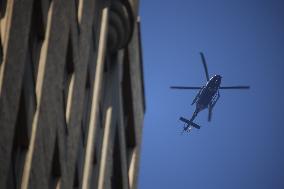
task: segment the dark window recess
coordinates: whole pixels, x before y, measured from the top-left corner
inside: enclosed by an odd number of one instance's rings
[[[29,36],[29,45],[31,60],[33,64],[33,72],[34,78],[36,78],[38,69],[38,64],[40,56],[40,54],[42,46],[45,36],[46,25],[47,19],[47,14],[50,3],[49,1],[37,0],[33,3],[32,17],[31,24],[31,28]]]
[[[11,160],[10,171],[8,181],[9,188],[19,188],[21,181],[23,170],[26,154],[28,148],[22,144],[20,144],[21,141],[23,137],[18,138],[17,134],[18,135],[20,129],[17,130],[19,131],[15,131],[15,136],[13,143]]]
[[[94,26],[92,26],[92,31],[91,38],[90,40],[92,45],[91,45],[89,50],[88,65],[88,69],[87,67],[90,77],[90,81],[93,81],[95,77],[96,69],[97,50],[96,43],[97,43],[96,40],[96,33],[94,33]]]
[[[83,174],[84,159],[85,155],[85,149],[82,141],[79,141],[77,152],[76,162],[74,175],[73,186],[74,189],[77,188],[81,188],[79,187],[81,183],[80,181],[83,179],[81,179]]]
[[[92,177],[91,188],[97,188],[98,183],[99,171],[99,167],[101,156],[103,134],[103,129],[100,128],[100,127],[96,127],[97,131],[95,137],[95,141],[93,155],[93,168]]]
[[[9,184],[13,189],[12,185],[18,188],[18,185],[21,181],[22,174],[26,153],[29,143],[30,132],[34,114],[36,110],[36,105],[35,84],[34,79],[32,75],[32,65],[29,59],[28,55],[25,64],[25,68],[22,87],[20,96],[18,114],[17,112],[17,117],[13,142],[12,154],[11,159],[11,166],[9,180],[13,180],[14,184]]]
[[[98,48],[98,38],[97,36],[99,32],[98,31],[98,27],[94,27],[96,26],[100,25],[99,24],[98,25],[96,21],[97,17],[94,18],[94,23],[92,29],[92,43],[93,41],[92,45],[93,43],[92,47],[94,52],[96,52]]]
[[[22,90],[26,110],[25,111],[27,115],[27,125],[31,126],[33,119],[34,114],[36,110],[37,102],[36,98],[35,79],[33,75],[33,65],[31,61],[31,57],[27,56],[27,61],[26,59],[24,78]]]
[[[4,16],[6,12],[7,0],[0,0],[0,18],[1,20]]]
[[[111,179],[111,188],[114,189],[121,189],[123,188],[122,177],[121,158],[120,149],[120,145],[119,141],[118,130],[116,126],[115,134],[114,147],[112,156],[113,160],[112,174]]]
[[[104,127],[103,118],[103,107],[100,101],[99,106],[99,116],[98,114],[99,118],[99,124],[102,129]]]
[[[94,155],[93,162],[94,166],[97,165],[98,161],[98,156],[97,158],[98,154],[98,148],[95,144]]]
[[[83,164],[82,160],[84,157],[84,149],[82,143],[80,143],[78,147],[77,158],[75,168],[75,170],[73,184],[73,188],[76,189],[74,188],[79,188],[80,180],[83,169]]]
[[[87,137],[87,130],[86,132],[87,127],[85,121],[84,120],[84,116],[85,116],[83,112],[83,117],[81,121],[81,139],[84,147],[85,147],[87,142],[86,143]],[[84,109],[83,111],[85,111]]]
[[[90,116],[91,105],[92,101],[91,94],[91,81],[93,81],[95,77],[96,66],[95,62],[97,55],[97,47],[96,30],[94,26],[92,28],[92,33],[91,38],[92,43],[89,54],[87,71],[87,75],[85,91],[84,106],[82,121],[82,134],[85,139],[84,140],[85,144],[86,142],[86,137],[87,139],[86,133],[87,133]],[[101,104],[100,102],[98,115],[99,123],[100,127],[102,127],[102,121],[103,117]]]
[[[73,52],[71,36],[71,34],[70,33],[69,37],[67,49],[65,63],[63,81],[63,105],[65,121],[66,131],[68,134],[68,130],[67,126],[68,122],[66,115],[68,99],[68,96],[71,95],[69,91],[70,87],[70,85],[74,72],[74,71]]]
[[[26,97],[25,89],[23,87],[21,94],[19,108],[16,125],[15,131],[14,140],[16,146],[27,147],[28,147],[29,141],[28,132],[29,126],[31,126],[32,122],[28,122],[29,117],[28,113],[30,113],[26,110],[28,110],[27,98]],[[28,125],[29,123],[30,125]]]
[[[79,175],[78,166],[76,166],[74,176],[73,187],[74,189],[78,189],[79,187]]]
[[[135,126],[134,119],[133,101],[132,94],[131,82],[130,73],[130,67],[128,57],[128,52],[126,51],[124,59],[123,72],[123,79],[122,83],[123,91],[122,89],[123,95],[123,105],[124,113],[125,133],[126,140],[127,156],[128,166],[129,166],[131,159],[132,154],[136,144]]]
[[[61,171],[59,148],[57,138],[56,139],[54,149],[52,161],[50,177],[50,189],[58,188],[58,185],[60,185]]]
[[[92,44],[90,49],[89,64],[89,68],[91,71],[91,73],[92,77],[95,77],[96,67],[96,62],[98,50],[99,41],[100,29],[100,25],[101,16],[103,8],[100,1],[94,1],[95,5],[94,7],[95,7],[92,26],[91,39]],[[104,71],[106,72],[107,70],[105,66],[104,67]],[[93,78],[91,78],[92,79],[93,81]],[[103,4],[105,4],[104,2]]]
[[[81,0],[73,0],[75,1],[75,6],[76,12],[78,15],[79,7],[79,1]]]
[[[111,60],[110,56],[106,56],[105,58],[104,67],[104,71],[105,73],[109,71],[111,66]]]
[[[89,70],[88,68],[87,73],[85,88],[85,93],[83,111],[81,126],[82,130],[82,137],[84,147],[86,145],[87,131],[88,126],[89,122],[90,110],[91,106],[91,102],[90,81],[90,75]]]
[[[99,157],[97,156],[99,155],[98,152],[99,149],[97,141],[96,141],[94,149],[93,162],[92,178],[91,181],[91,188],[97,188],[98,180],[99,173],[98,160]]]
[[[117,60],[117,57],[118,53],[116,52],[114,53],[113,51],[112,54],[107,54],[106,58],[105,56],[104,71],[105,73],[109,71],[110,71],[111,67],[112,69],[112,64],[115,64]]]
[[[19,188],[21,181],[26,154],[28,147],[29,143],[28,130],[28,124],[27,105],[26,103],[24,90],[22,89],[20,100],[19,108],[17,116],[17,119],[14,132],[14,136],[12,149],[11,160],[10,169],[8,179],[8,184],[9,188]]]

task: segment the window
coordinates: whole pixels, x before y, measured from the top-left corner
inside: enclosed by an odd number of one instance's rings
[[[103,68],[105,74],[107,72],[111,69],[110,68],[111,63],[110,56],[106,56],[105,59],[104,66],[104,70]]]
[[[99,118],[99,125],[102,129],[104,127],[103,118],[103,106],[101,102],[99,104],[99,116],[98,114]]]
[[[50,4],[50,1],[36,0],[33,4],[32,18],[31,23],[31,27],[29,39],[29,45],[31,60],[33,64],[32,69],[33,67],[33,75],[35,79],[37,77],[38,65],[42,46],[45,36],[46,25],[47,19],[47,15]],[[49,3],[44,3],[47,2]]]
[[[121,189],[123,188],[122,173],[121,163],[120,144],[119,140],[118,129],[116,125],[115,134],[114,147],[112,157],[113,158],[111,182],[111,188],[114,189]]]
[[[19,106],[15,128],[11,159],[11,173],[9,177],[12,176],[12,178],[8,178],[15,184],[9,184],[10,186],[14,185],[16,188],[21,181],[22,173],[27,150],[29,143],[31,128],[33,119],[36,109],[37,104],[36,100],[35,87],[35,81],[34,81],[31,57],[27,55],[25,65],[22,87],[20,95]]]
[[[75,170],[75,172],[73,184],[73,189],[78,189],[79,187],[79,177],[78,168],[76,165]]]
[[[94,148],[93,164],[92,166],[93,166],[92,172],[91,187],[92,188],[97,188],[98,182],[99,172],[98,159],[99,153],[100,147],[99,149],[100,144],[96,141]]]
[[[130,67],[128,57],[128,52],[126,49],[125,54],[123,68],[123,78],[122,83],[123,101],[124,119],[125,129],[126,145],[127,153],[128,169],[131,162],[133,151],[136,145],[135,124],[134,119],[132,91],[130,73]]]
[[[74,189],[76,188],[80,188],[80,183],[81,185],[80,181],[83,179],[81,179],[83,174],[84,159],[85,149],[83,143],[82,139],[81,141],[80,139],[79,142],[77,153],[77,158],[76,162],[74,175],[73,186]]]
[[[20,101],[18,114],[14,132],[14,136],[12,149],[11,160],[10,171],[9,176],[8,183],[11,188],[19,188],[21,181],[26,154],[28,147],[29,143],[28,130],[27,119],[26,104],[23,89],[22,91]]]
[[[90,73],[88,68],[87,73],[85,88],[85,93],[83,109],[83,113],[82,117],[81,126],[82,132],[81,130],[83,143],[84,147],[86,145],[87,135],[87,129],[89,122],[90,110],[91,106],[91,102],[90,79]]]
[[[0,3],[0,18],[1,20],[4,16],[6,11],[7,0],[1,0]]]
[[[61,170],[59,148],[57,139],[56,137],[55,143],[53,155],[51,168],[50,179],[50,189],[59,189],[61,184]]]

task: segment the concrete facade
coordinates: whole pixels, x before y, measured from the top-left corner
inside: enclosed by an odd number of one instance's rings
[[[0,131],[0,188],[19,188],[23,189],[52,188],[122,188],[127,189],[137,188],[140,149],[141,145],[143,120],[145,109],[142,57],[140,30],[140,21],[138,15],[138,0],[27,0],[1,0],[0,5]]]

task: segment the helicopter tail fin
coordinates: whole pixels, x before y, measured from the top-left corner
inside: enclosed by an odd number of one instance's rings
[[[192,126],[196,128],[196,129],[200,129],[202,127],[197,124],[191,121],[190,121],[187,119],[183,117],[178,118],[181,119],[179,120],[185,123],[189,126]]]

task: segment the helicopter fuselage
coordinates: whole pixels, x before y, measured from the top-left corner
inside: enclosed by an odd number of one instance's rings
[[[212,102],[212,101],[217,94],[219,88],[221,83],[221,78],[223,78],[219,75],[214,75],[216,76],[213,76],[199,92],[197,97],[196,104],[196,111],[199,112],[204,109],[208,107]]]
[[[214,106],[217,101],[218,98],[216,97],[219,95],[218,91],[220,87],[222,77],[219,75],[214,75],[214,76],[210,78],[210,79],[206,84],[206,85],[202,87],[197,95],[194,100],[192,104],[196,103],[196,108],[190,120],[190,122],[192,122],[200,111],[204,110],[202,109],[210,108],[210,106]]]

